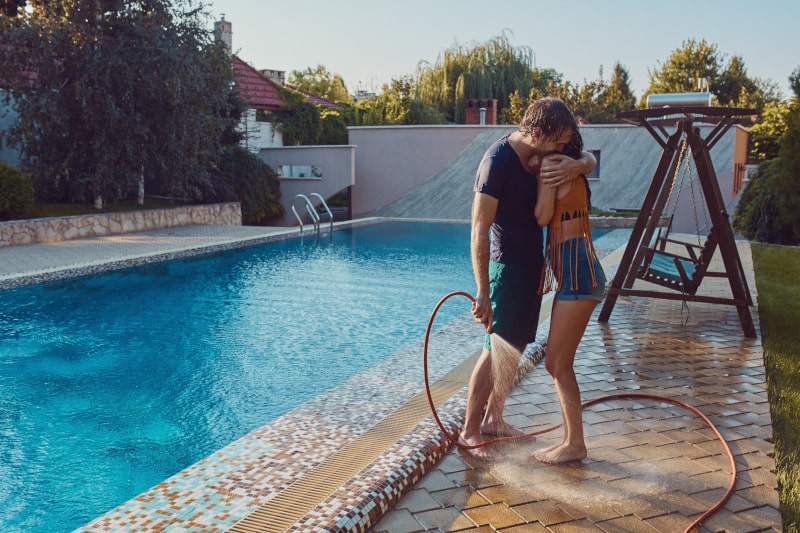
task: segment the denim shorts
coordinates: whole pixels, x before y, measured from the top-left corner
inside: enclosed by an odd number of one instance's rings
[[[603,269],[596,257],[587,256],[584,238],[579,238],[563,246],[562,259],[562,288],[555,293],[555,300],[577,300],[584,299],[601,301],[605,295],[606,279]],[[593,286],[590,265],[590,260],[594,267],[596,286]]]
[[[492,330],[510,344],[521,351],[529,344],[535,340],[539,319],[542,297],[538,293],[538,281],[541,275],[541,266],[526,266],[489,261],[490,297],[493,315]],[[490,335],[486,334],[484,348],[491,350]]]

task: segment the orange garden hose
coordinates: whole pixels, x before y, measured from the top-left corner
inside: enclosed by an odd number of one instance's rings
[[[597,398],[582,403],[583,408],[606,401],[622,399],[648,399],[672,403],[690,411],[702,419],[714,433],[727,454],[732,474],[730,483],[726,492],[718,502],[699,517],[686,528],[685,533],[696,531],[700,524],[718,511],[731,496],[736,485],[737,470],[733,454],[726,440],[709,418],[693,406],[676,399],[657,395],[640,393],[620,393]],[[559,424],[537,431],[513,437],[499,437],[473,445],[467,445],[459,442],[458,436],[448,432],[439,417],[432,396],[429,382],[428,369],[428,347],[430,334],[435,317],[443,303],[453,296],[465,296],[474,303],[475,299],[471,294],[461,291],[456,291],[445,295],[438,303],[431,314],[425,333],[423,349],[423,356],[424,376],[426,391],[432,414],[441,431],[453,445],[465,450],[477,448],[494,443],[529,438],[555,430],[564,424]]]

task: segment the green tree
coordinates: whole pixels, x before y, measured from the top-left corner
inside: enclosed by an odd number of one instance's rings
[[[752,78],[747,75],[747,70],[741,57],[733,56],[725,69],[721,72],[717,81],[710,89],[715,95],[720,105],[731,107],[754,108],[760,113],[767,103],[781,101],[780,90],[775,82],[758,78]]]
[[[748,182],[734,214],[734,227],[747,238],[764,242],[795,245],[800,243],[800,66],[789,77],[795,96],[787,103],[788,109],[784,117],[785,129],[780,139],[777,157],[762,164]]]
[[[561,89],[553,88],[554,93],[563,100],[572,110],[575,115],[581,117],[591,123],[605,123],[614,121],[615,119],[610,109],[604,103],[604,95],[606,94],[607,86],[602,77],[602,67],[599,76],[595,81],[587,81],[582,85],[574,85],[570,83],[566,83]]]
[[[17,169],[4,161],[0,160],[0,221],[24,217],[30,211],[33,206],[34,200],[34,192],[33,187],[28,177],[23,174]]]
[[[636,99],[631,88],[629,73],[621,63],[615,62],[610,80],[600,98],[600,107],[605,113],[604,122],[620,122],[616,117],[616,113],[623,111],[628,111],[636,108]]]
[[[318,142],[322,145],[338,145],[347,144],[348,138],[347,126],[342,115],[339,111],[326,108],[320,108],[321,130],[320,137]]]
[[[771,160],[778,156],[780,145],[780,140],[787,128],[786,118],[790,110],[790,106],[789,102],[779,101],[774,102],[767,102],[764,106],[757,123],[750,128],[752,151],[758,161],[762,162]]]
[[[7,75],[2,81],[20,115],[9,131],[8,140],[21,149],[21,167],[31,176],[41,200],[114,203],[131,189],[143,190],[145,181],[152,192],[198,200],[209,185],[209,172],[219,155],[221,138],[238,119],[233,90],[231,65],[221,44],[214,41],[203,12],[188,1],[156,0],[51,0],[30,2],[33,10],[13,19],[0,20],[0,66]],[[14,54],[12,50],[27,50],[25,56]]]
[[[597,80],[587,81],[582,85],[563,80],[561,75],[551,70],[534,70],[535,85],[530,91],[527,98],[523,98],[517,90],[509,96],[509,104],[501,113],[501,122],[509,124],[518,124],[529,104],[544,96],[553,96],[564,100],[576,116],[580,116],[590,123],[610,123],[619,122],[615,115],[619,111],[634,109],[636,100],[630,87],[629,74],[621,64],[616,63],[611,81],[607,84],[603,78],[603,70],[601,66]]]
[[[288,146],[303,145],[313,145],[318,144],[322,133],[322,123],[319,109],[313,104],[308,102],[304,94],[286,87],[278,87],[285,102],[280,110],[271,112],[271,118],[282,135],[284,145]]]
[[[484,43],[468,48],[457,44],[444,52],[434,65],[422,62],[417,66],[416,79],[416,98],[440,111],[449,122],[464,123],[465,116],[464,98],[478,98],[497,99],[499,112],[509,105],[510,95],[515,91],[527,95],[534,86],[535,78],[532,66],[532,51],[526,47],[515,47],[511,45],[508,35],[504,33]]]
[[[786,130],[781,138],[778,156],[775,160],[777,167],[776,192],[780,200],[780,212],[783,222],[792,230],[794,237],[794,244],[800,244],[800,92],[796,92],[794,97],[790,102],[790,109],[786,116]],[[794,72],[796,77],[800,77],[800,68]]]
[[[666,61],[658,67],[649,72],[650,85],[640,103],[642,107],[646,104],[646,96],[650,94],[690,92],[699,91],[699,79],[705,79],[708,84],[708,90],[713,96],[715,104],[730,107],[738,107],[755,108],[759,113],[766,103],[780,100],[781,96],[777,85],[772,81],[749,77],[743,58],[734,54],[725,64],[725,55],[719,51],[716,44],[709,43],[704,39],[698,41],[690,39],[682,42],[682,47],[674,50]]]
[[[646,101],[646,96],[650,94],[693,92],[698,90],[698,80],[707,79],[710,89],[717,88],[720,74],[722,57],[715,44],[708,43],[704,38],[699,41],[688,39],[682,43],[682,47],[672,52],[666,62],[652,70],[648,70],[650,85],[640,104],[644,105]]]
[[[391,80],[390,84],[384,85],[380,95],[360,101],[355,104],[352,125],[403,125],[440,124],[446,122],[442,113],[436,108],[426,103],[414,96],[415,90],[414,81],[409,75],[401,78]]]
[[[353,102],[353,98],[348,92],[344,82],[339,74],[332,74],[322,65],[317,65],[315,68],[309,67],[302,71],[292,70],[288,79],[289,84],[335,102],[349,104]]]
[[[521,96],[518,90],[516,90],[509,95],[509,105],[502,110],[500,112],[498,119],[501,124],[519,124],[527,107],[527,99]]]
[[[224,185],[217,190],[229,190],[229,198],[220,198],[220,200],[238,199],[241,204],[243,223],[251,225],[265,225],[284,215],[284,210],[280,200],[280,185],[278,175],[263,160],[240,146],[228,146],[222,152],[216,172],[217,179]]]

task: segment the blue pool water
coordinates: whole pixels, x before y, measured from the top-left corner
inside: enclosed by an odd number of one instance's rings
[[[431,311],[444,294],[457,290],[475,291],[469,257],[469,227],[463,224],[385,223],[336,231],[331,238],[291,240],[190,260],[169,262],[60,283],[24,287],[0,293],[0,531],[70,531],[392,354],[399,348],[422,337]],[[445,306],[436,317],[438,326],[469,307]]]
[[[283,241],[200,259],[170,262],[72,281],[3,291],[0,309],[0,531],[70,531],[355,374],[423,335],[429,315],[441,296],[455,290],[475,291],[469,260],[469,227],[463,224],[385,223],[334,232],[332,238]],[[447,321],[445,309],[438,323]]]

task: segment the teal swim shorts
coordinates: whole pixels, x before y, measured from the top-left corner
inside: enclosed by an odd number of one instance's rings
[[[489,261],[490,298],[493,314],[492,330],[510,344],[521,351],[535,340],[539,319],[542,297],[537,293],[541,274],[541,266],[538,268],[513,264],[506,264]],[[491,349],[490,335],[485,336],[485,349]]]

